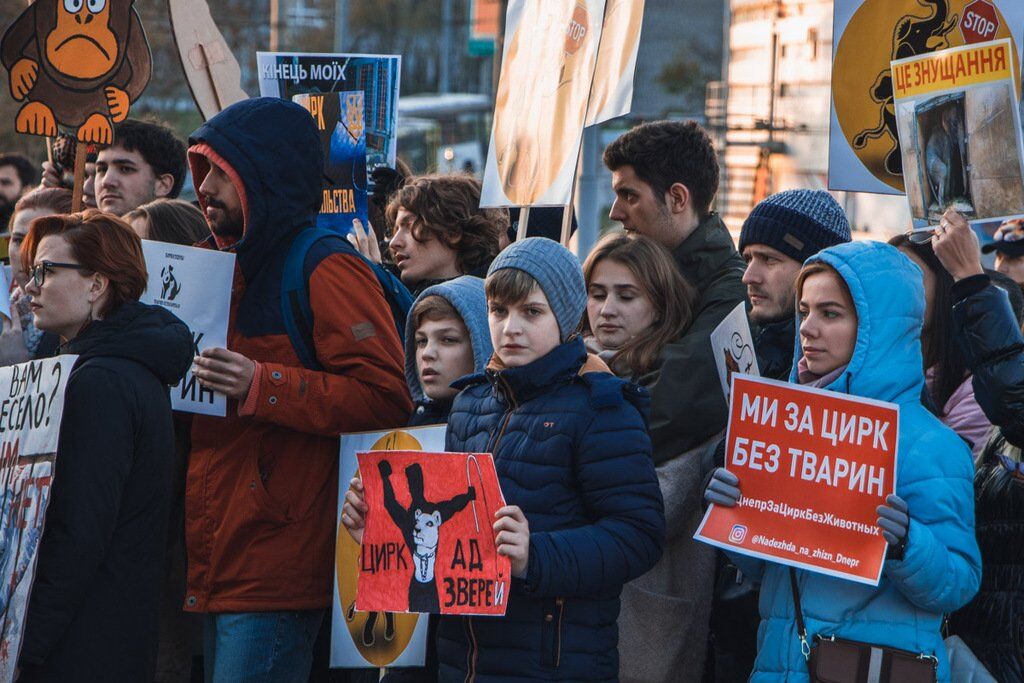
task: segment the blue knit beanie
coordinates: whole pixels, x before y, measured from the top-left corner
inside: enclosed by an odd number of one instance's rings
[[[546,297],[558,323],[562,342],[576,332],[586,307],[587,300],[586,287],[580,263],[576,256],[557,242],[543,237],[532,237],[512,244],[500,253],[492,263],[488,271],[488,278],[498,270],[509,268],[521,270],[536,280]]]
[[[740,233],[739,248],[741,252],[747,244],[763,244],[773,248],[801,263],[811,256],[828,247],[851,241],[850,226],[844,211],[827,191],[799,189],[781,192],[766,198],[755,207],[745,222]]]

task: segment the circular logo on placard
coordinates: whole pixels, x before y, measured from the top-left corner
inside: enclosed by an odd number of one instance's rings
[[[900,192],[904,191],[890,64],[894,60],[918,56],[939,50],[984,40],[1012,38],[1010,30],[998,7],[984,0],[865,0],[852,17],[840,40],[833,65],[832,92],[836,113],[843,135],[861,162],[880,181]],[[1013,55],[1016,63],[1017,49],[1014,43]],[[1019,82],[1019,63],[1015,71]]]
[[[357,612],[355,608],[360,547],[350,536],[343,526],[339,526],[336,542],[336,571],[339,595],[348,632],[359,653],[370,663],[379,667],[388,666],[398,658],[409,644],[419,618],[419,614],[371,612]],[[370,450],[374,451],[391,450],[423,450],[420,442],[408,432],[394,430],[375,442]]]

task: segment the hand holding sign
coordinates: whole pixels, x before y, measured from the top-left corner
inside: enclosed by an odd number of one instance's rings
[[[719,466],[714,472],[711,480],[705,492],[705,500],[709,503],[726,507],[734,507],[739,501],[741,497],[738,476]]]
[[[221,348],[207,348],[195,357],[193,373],[199,381],[201,385],[239,401],[243,401],[249,392],[255,373],[255,363],[244,355]]]
[[[932,242],[933,251],[943,266],[956,281],[984,272],[981,262],[978,238],[963,215],[953,209],[948,209],[935,230]]]
[[[521,509],[517,506],[507,506],[498,510],[495,515],[498,521],[494,523],[493,528],[496,534],[495,541],[497,548],[497,553],[510,558],[512,575],[516,578],[526,578],[529,559],[529,525]]]
[[[878,506],[877,511],[879,516],[877,523],[882,531],[882,535],[890,546],[898,546],[906,540],[910,521],[907,503],[897,495],[892,494],[887,497],[885,505]]]
[[[363,491],[362,479],[358,475],[351,480],[349,490],[345,493],[342,515],[342,522],[352,538],[356,543],[361,544],[363,537],[363,531],[365,527],[365,515],[368,510]]]

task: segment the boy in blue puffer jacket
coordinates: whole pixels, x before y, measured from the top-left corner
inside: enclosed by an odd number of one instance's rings
[[[495,352],[485,372],[462,379],[449,419],[446,448],[450,452],[492,452],[508,506],[499,511],[494,525],[498,552],[510,557],[514,579],[505,618],[443,616],[439,627],[438,648],[441,681],[585,680],[614,681],[618,674],[616,622],[622,585],[649,570],[660,557],[665,534],[662,500],[652,460],[647,425],[648,396],[645,390],[614,377],[600,359],[588,355],[577,330],[587,302],[580,262],[560,244],[540,237],[512,244],[491,264],[486,285],[491,337]]]

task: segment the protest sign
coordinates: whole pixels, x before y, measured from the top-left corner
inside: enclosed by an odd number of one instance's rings
[[[734,508],[711,505],[694,537],[723,549],[866,584],[879,584],[887,545],[876,523],[876,510],[895,489],[899,427],[899,407],[893,404],[737,374],[733,378],[726,449],[726,468],[739,478],[742,498]]]
[[[834,0],[832,94],[830,128],[829,189],[901,195],[904,191],[903,162],[900,150],[890,63],[895,60],[920,56],[934,51],[998,39],[1011,39],[1013,45],[1015,78],[1019,91],[1020,81],[1019,60],[1024,43],[1024,3],[1019,0]]]
[[[358,609],[469,615],[505,615],[511,576],[508,557],[498,556],[492,526],[496,511],[505,504],[490,454],[426,453],[421,451],[377,451],[358,454],[368,512],[361,550],[356,604]]]
[[[342,435],[340,445],[339,482],[334,599],[332,617],[331,666],[351,668],[423,666],[425,659],[428,620],[417,614],[356,610],[356,595],[361,552],[360,546],[350,536],[340,520],[345,495],[351,480],[359,472],[357,452],[404,449],[440,453],[444,451],[446,426],[438,425],[381,432],[370,432]]]
[[[0,524],[0,659],[0,681],[13,681],[24,632],[25,620],[52,483],[66,386],[77,356],[64,355],[44,360],[0,368]]]
[[[364,95],[364,120],[368,174],[380,166],[395,166],[397,155],[397,128],[401,57],[397,55],[257,52],[257,61],[260,91],[260,96],[292,99],[295,94],[363,91]]]
[[[225,108],[234,103],[249,98],[240,86],[241,74],[240,67],[212,17],[206,0],[168,0],[168,7],[173,37],[190,92],[204,120],[208,120]]]
[[[364,226],[368,224],[367,209],[366,139],[363,121],[364,96],[361,91],[351,92],[295,95],[292,99],[309,111],[319,131],[324,155],[322,200],[317,226],[345,234],[351,230],[353,218],[361,220]]]
[[[745,302],[741,302],[733,310],[711,333],[710,341],[714,350],[715,360],[726,401],[729,401],[731,390],[731,380],[734,373],[756,376],[760,376],[752,335],[747,317]]]
[[[605,0],[576,0],[572,2],[551,2],[547,0],[508,0],[505,36],[493,125],[483,180],[481,206],[566,206],[570,201],[584,126],[586,121],[605,7]]]
[[[148,240],[141,240],[148,273],[147,290],[140,299],[144,303],[160,306],[171,311],[189,327],[192,334],[194,355],[207,348],[227,348],[227,333],[235,254]],[[183,380],[170,389],[172,409],[181,411],[222,417],[226,415],[226,397],[202,386],[190,370]]]
[[[915,228],[924,228],[938,223],[947,208],[953,208],[970,220],[1004,219],[1024,213],[1024,156],[1017,87],[1014,80],[1012,43],[1008,39],[939,51],[922,56],[892,62],[891,69],[906,191]]]
[[[634,76],[646,0],[606,0],[606,4],[597,62],[594,74],[586,125],[590,126],[631,113],[634,89]]]

